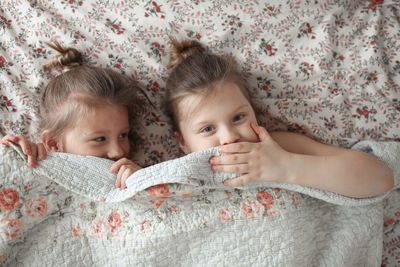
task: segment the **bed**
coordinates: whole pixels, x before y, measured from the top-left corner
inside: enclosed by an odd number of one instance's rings
[[[229,54],[235,58],[247,80],[260,122],[270,131],[285,130],[303,133],[324,143],[348,148],[362,140],[373,140],[383,142],[400,142],[400,65],[399,57],[400,41],[400,2],[387,0],[355,1],[230,1],[98,1],[94,0],[84,1],[1,1],[0,14],[0,125],[2,133],[24,134],[38,142],[39,112],[38,103],[40,90],[55,73],[49,74],[41,70],[41,64],[54,54],[44,43],[53,40],[80,49],[88,59],[88,64],[114,69],[136,80],[143,89],[140,96],[153,108],[143,115],[143,127],[139,130],[142,140],[134,159],[144,167],[182,156],[173,134],[171,126],[162,108],[168,60],[169,36],[194,39],[208,46],[214,53]],[[397,188],[383,203],[383,237],[381,266],[400,266],[400,193]],[[151,229],[157,222],[140,221],[141,230]],[[78,236],[93,232],[75,228],[67,234]],[[0,250],[0,263],[10,264],[10,256]],[[10,223],[4,219],[5,209],[0,209],[2,230]],[[3,239],[18,238],[18,231],[15,237],[7,236],[0,230]],[[229,211],[220,213],[221,219],[229,217]],[[152,204],[162,206],[164,201],[158,200]],[[2,183],[0,190],[11,187]],[[99,218],[94,216],[92,221],[99,224]],[[173,207],[169,207],[169,213],[174,214]],[[61,260],[59,266],[66,263]]]

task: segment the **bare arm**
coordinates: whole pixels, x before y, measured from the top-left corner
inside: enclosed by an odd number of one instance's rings
[[[334,192],[347,196],[361,198],[379,195],[388,191],[394,186],[393,175],[388,167],[371,155],[362,152],[325,145],[300,134],[285,132],[276,132],[269,135],[263,127],[251,126],[260,138],[260,143],[249,143],[245,142],[226,145],[220,147],[220,152],[232,154],[215,157],[210,160],[213,170],[228,172],[239,172],[244,174],[240,177],[224,181],[225,185],[235,186],[255,181],[271,181],[292,183]]]
[[[271,133],[271,137],[285,150],[291,153],[292,171],[288,177],[288,182],[335,192],[345,195],[362,198],[384,193],[390,190],[394,186],[393,175],[388,167],[374,157],[366,153],[347,149],[339,148],[323,144],[313,140],[303,135],[286,132]]]

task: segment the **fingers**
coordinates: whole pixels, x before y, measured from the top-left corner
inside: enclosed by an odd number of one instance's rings
[[[0,145],[1,144],[5,145],[10,146],[12,142],[13,143],[17,144],[17,143],[19,140],[20,139],[16,136],[9,134],[7,134],[7,135],[3,137],[0,141]]]
[[[249,165],[247,164],[236,164],[234,165],[212,165],[212,170],[214,171],[230,173],[248,173],[249,171]]]
[[[220,146],[219,151],[221,153],[247,153],[251,151],[252,145],[253,143],[244,142],[240,142],[238,143],[234,143]]]
[[[27,140],[25,136],[21,135],[19,135],[18,138],[19,139],[17,143],[21,148],[24,154],[28,156],[33,156],[31,147],[32,143],[31,143]]]
[[[29,148],[30,154],[27,154],[28,166],[33,168],[37,166],[37,162],[36,158],[37,154],[37,146],[34,144],[32,143],[27,145],[29,145]]]
[[[134,163],[126,158],[122,158],[118,160],[119,161],[114,162],[110,168],[110,172],[113,173],[115,173],[120,170],[121,166],[131,164],[132,164]]]
[[[253,123],[251,123],[251,127],[258,137],[259,139],[259,141],[263,141],[267,140],[270,136],[266,129],[263,127],[256,125]]]
[[[125,189],[126,187],[126,182],[129,177],[134,173],[134,172],[135,171],[129,168],[125,165],[123,165],[119,170],[117,176],[116,183],[115,181],[115,186],[118,188]]]
[[[9,134],[8,133],[0,142],[0,144],[10,145],[12,143],[19,146],[24,154],[27,156],[27,162],[28,166],[32,167],[36,167],[38,165],[37,161],[37,157],[38,155],[40,159],[45,159],[46,157],[46,151],[43,145],[44,144],[37,144],[29,142],[26,137],[22,135],[16,136]]]
[[[246,184],[252,181],[249,174],[244,174],[246,175],[243,175],[233,179],[228,179],[223,182],[225,186],[238,186]]]
[[[130,160],[125,158],[122,158],[114,163],[110,168],[110,172],[113,173],[118,172],[117,174],[117,178],[115,182],[115,187],[118,188],[125,189],[126,187],[126,180],[136,171],[142,168]]]
[[[44,160],[46,158],[47,152],[43,144],[42,143],[38,143],[40,144],[37,144],[37,148],[38,154],[39,159]]]
[[[248,162],[248,155],[246,154],[226,154],[228,155],[217,156],[210,158],[210,164],[214,165],[223,164],[239,164]]]

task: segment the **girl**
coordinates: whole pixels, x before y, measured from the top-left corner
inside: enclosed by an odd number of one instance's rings
[[[165,105],[175,127],[175,135],[182,150],[186,154],[215,146],[220,146],[219,151],[224,155],[211,158],[210,162],[213,170],[232,173],[242,173],[242,176],[223,182],[228,186],[236,186],[255,181],[270,181],[292,183],[335,192],[346,196],[362,198],[378,195],[390,190],[394,185],[393,176],[389,168],[373,157],[365,153],[326,145],[315,141],[303,135],[289,132],[274,132],[269,134],[263,127],[258,126],[254,110],[248,93],[242,79],[229,61],[222,57],[207,53],[200,43],[193,41],[172,41],[173,47],[170,60],[171,73],[167,80]]]
[[[42,93],[40,110],[42,118],[41,123],[42,135],[41,133],[42,144],[35,144],[30,142],[23,136],[6,135],[1,141],[2,145],[13,143],[20,146],[24,154],[28,156],[28,165],[34,168],[37,164],[36,158],[45,159],[47,152],[51,151],[93,156],[105,158],[115,161],[110,169],[111,173],[117,173],[116,186],[124,188],[126,179],[140,167],[126,158],[130,150],[130,145],[128,137],[131,129],[129,119],[136,117],[143,107],[136,96],[137,87],[126,77],[112,70],[81,65],[82,59],[81,53],[73,48],[63,48],[59,43],[47,44],[61,54],[43,66],[47,70],[60,67],[64,72],[51,80]]]

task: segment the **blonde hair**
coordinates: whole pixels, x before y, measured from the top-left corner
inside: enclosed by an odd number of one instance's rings
[[[61,136],[67,128],[74,127],[75,123],[80,117],[94,108],[107,104],[127,107],[130,115],[131,122],[131,126],[138,124],[137,118],[139,113],[143,112],[144,106],[137,96],[137,91],[141,89],[127,77],[112,70],[84,65],[82,65],[82,55],[76,48],[64,48],[57,42],[48,45],[60,53],[44,65],[43,68],[48,71],[58,68],[65,71],[50,81],[41,93],[41,102],[40,113],[42,118],[41,123],[41,130],[47,130],[52,136],[57,137]]]
[[[237,70],[232,59],[209,53],[199,42],[191,40],[184,40],[180,42],[171,37],[172,48],[170,55],[170,60],[169,67],[171,71],[167,80],[166,89],[165,107],[167,115],[171,118],[174,129],[179,131],[178,122],[180,118],[178,112],[177,107],[179,103],[184,97],[195,94],[210,94],[218,84],[225,81],[235,83],[241,90],[243,94],[251,104],[251,102],[248,91],[245,86],[245,82]]]

